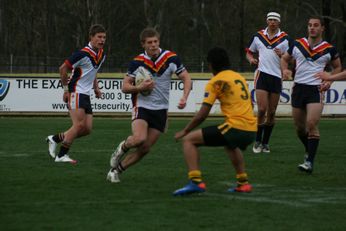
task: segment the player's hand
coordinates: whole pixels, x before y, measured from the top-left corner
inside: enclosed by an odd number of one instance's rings
[[[249,61],[250,65],[258,65],[258,60],[255,58],[251,58]]]
[[[283,54],[283,52],[278,48],[274,48],[274,51],[278,56],[280,59]]]
[[[99,99],[101,97],[102,93],[100,90],[100,88],[99,90],[98,88],[94,90],[95,96],[95,97]]]
[[[184,109],[186,106],[186,99],[183,97],[182,97],[179,102],[177,107],[179,108],[177,109]]]
[[[315,77],[322,80],[328,80],[330,78],[330,74],[329,74],[326,72],[320,72],[316,74],[315,73]]]
[[[327,91],[331,86],[332,83],[329,81],[323,81],[320,86],[320,89],[323,93],[323,91]]]
[[[138,90],[141,91],[153,90],[153,89],[155,86],[155,82],[151,79],[147,79],[145,80],[141,83],[138,86]]]
[[[69,92],[64,92],[63,97],[63,102],[68,103],[68,101],[70,94]]]
[[[292,71],[288,69],[284,69],[286,70],[283,70],[282,75],[282,80],[289,80],[290,79],[292,75]]]
[[[189,133],[184,129],[185,130],[178,131],[175,135],[175,137],[174,137],[176,141],[177,141],[182,138]]]

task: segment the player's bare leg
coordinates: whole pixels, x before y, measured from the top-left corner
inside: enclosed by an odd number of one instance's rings
[[[231,188],[227,191],[234,192],[251,192],[253,187],[249,184],[248,179],[247,173],[245,171],[245,164],[242,152],[239,148],[231,149],[232,148],[225,147],[226,152],[231,160],[232,164],[236,171],[237,186]]]
[[[143,157],[149,153],[150,149],[158,140],[161,134],[161,132],[156,129],[149,128],[148,130],[148,134],[147,138],[144,143],[142,143],[139,147],[138,146],[134,152],[128,154],[120,163],[124,169],[126,169],[140,161]]]
[[[258,153],[262,152],[262,145],[263,133],[265,125],[265,118],[268,107],[268,100],[269,94],[266,90],[256,89],[257,110],[257,119],[258,129],[256,137],[256,142],[254,143],[253,150],[254,153]]]
[[[72,127],[64,133],[64,139],[62,142],[59,153],[55,160],[57,162],[67,162],[76,163],[76,161],[72,159],[68,156],[68,152],[74,140],[75,139],[81,136],[82,136],[86,135],[90,133],[92,124],[92,119],[89,117],[93,115],[89,115],[87,116],[84,109],[78,109],[74,110],[69,111],[72,122]]]
[[[307,104],[306,126],[307,134],[308,134],[307,141],[307,151],[308,151],[306,159],[303,164],[299,165],[298,168],[303,171],[310,173],[313,171],[313,165],[314,161],[317,151],[319,143],[320,138],[320,134],[318,128],[318,123],[319,123],[323,108],[323,104],[321,103],[310,103],[312,104]]]
[[[130,153],[121,160],[122,156],[116,155],[111,157],[111,166],[112,164],[112,159],[117,158],[113,168],[109,171],[107,175],[107,179],[113,183],[121,182],[118,175],[127,169],[127,168],[141,160],[148,152],[149,154],[150,149],[157,141],[161,134],[161,132],[155,129],[151,128],[147,129],[147,123],[142,120],[137,120],[143,122],[135,123],[133,125],[134,134],[137,134],[138,130],[143,131],[138,134],[138,136],[134,135],[130,136],[126,141],[121,143],[123,147],[118,147],[117,149],[121,148],[123,155],[126,153],[126,149],[132,148],[137,146],[130,146],[138,143],[140,144],[134,152]],[[135,126],[139,124],[143,126],[141,128],[146,127],[146,130],[139,129]],[[129,147],[127,147],[128,141],[130,139],[129,143]],[[144,141],[142,141],[143,137],[146,137]]]
[[[270,138],[275,122],[275,115],[278,104],[280,98],[280,94],[276,93],[271,93],[269,94],[268,95],[268,105],[266,115],[266,121],[264,125],[264,128],[262,142],[262,152],[267,153],[271,152],[270,151],[269,146],[269,142]]]
[[[110,165],[112,168],[116,168],[119,164],[121,160],[128,150],[132,148],[141,146],[146,140],[147,138],[148,129],[148,125],[146,121],[141,119],[137,119],[132,122],[132,135],[131,135],[125,140],[121,142],[111,156],[110,161]]]
[[[203,137],[201,129],[190,132],[182,139],[183,145],[183,149],[185,161],[187,165],[188,169],[188,173],[189,183],[182,188],[175,190],[172,195],[176,196],[183,195],[193,193],[202,193],[206,191],[206,186],[202,180],[202,176],[199,165],[200,158],[199,157],[198,146],[203,145],[204,143]]]

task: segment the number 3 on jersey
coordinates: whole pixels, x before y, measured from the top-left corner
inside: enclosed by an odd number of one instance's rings
[[[235,82],[234,80],[235,84],[240,84],[241,86],[240,90],[243,92],[245,93],[240,95],[243,100],[247,100],[249,97],[248,91],[247,90],[244,84],[241,80],[235,80]]]

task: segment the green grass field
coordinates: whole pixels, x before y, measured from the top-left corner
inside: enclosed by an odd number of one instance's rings
[[[109,166],[109,157],[116,144],[130,133],[130,121],[108,118],[95,118],[93,133],[89,136],[76,141],[69,154],[80,162],[76,165],[54,163],[47,153],[47,146],[44,139],[47,135],[66,129],[70,124],[69,118],[36,118],[0,117],[1,136],[0,157],[0,230],[161,230],[321,230],[346,230],[346,145],[345,141],[346,129],[346,121],[337,119],[322,119],[320,126],[322,136],[313,175],[307,175],[297,171],[297,165],[303,161],[302,147],[296,137],[291,120],[278,120],[271,143],[272,152],[268,154],[251,154],[250,149],[245,152],[247,168],[254,191],[249,194],[231,194],[226,191],[234,181],[234,171],[222,148],[201,148],[201,165],[208,191],[204,194],[177,198],[170,195],[173,191],[187,183],[187,176],[180,145],[173,140],[174,133],[185,124],[186,120],[171,119],[169,132],[162,137],[149,155],[139,163],[126,171],[121,177],[122,182],[118,184],[109,184],[105,179]],[[220,121],[212,120],[204,124],[214,124]]]

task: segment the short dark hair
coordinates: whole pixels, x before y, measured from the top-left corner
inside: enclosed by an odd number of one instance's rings
[[[315,19],[319,20],[321,25],[324,26],[325,26],[325,22],[322,16],[317,15],[313,15],[309,17],[308,21],[311,19]]]
[[[91,27],[89,29],[89,36],[93,36],[98,33],[106,33],[106,31],[103,25],[99,24],[93,24],[95,25],[91,25]]]
[[[160,39],[160,35],[158,31],[156,29],[149,27],[147,28],[145,28],[140,34],[140,42],[142,43],[147,39],[145,38],[158,37],[156,38]]]
[[[211,66],[214,71],[218,73],[219,72],[223,70],[230,69],[230,62],[229,57],[227,52],[224,48],[218,47],[214,47],[208,51],[207,60],[208,62]]]

